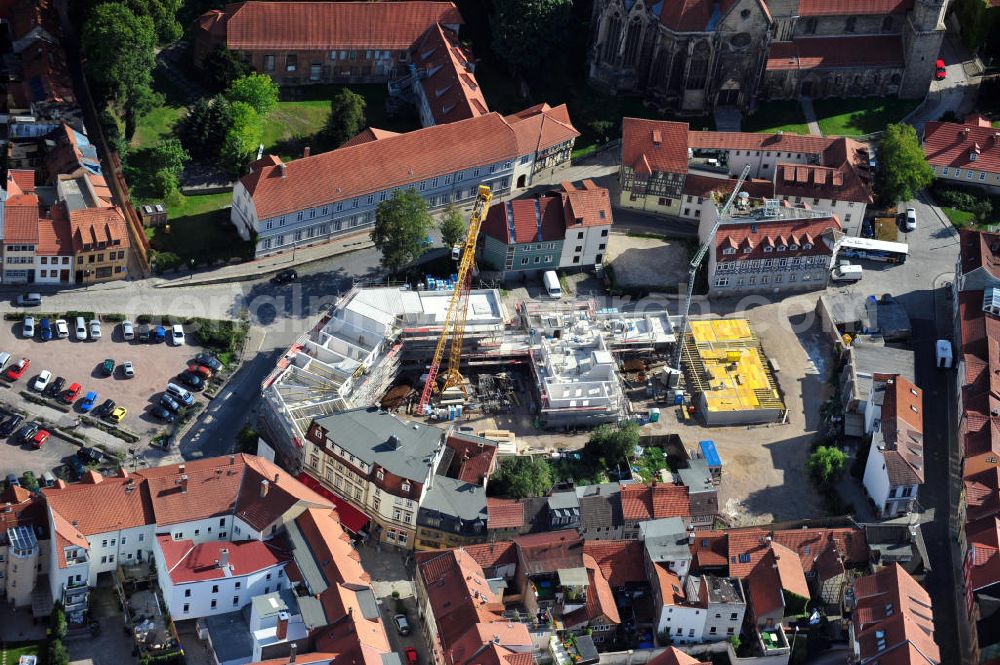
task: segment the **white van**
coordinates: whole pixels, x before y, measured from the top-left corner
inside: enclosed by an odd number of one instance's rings
[[[173,383],[168,383],[166,390],[167,395],[187,406],[191,405],[193,402],[193,396],[186,390],[184,388]]]
[[[11,359],[11,354],[7,352],[0,352],[0,370],[4,369]]]
[[[560,283],[557,275],[555,271],[550,270],[543,273],[543,285],[545,289],[545,292],[548,297],[557,299],[562,297],[562,293]]]
[[[863,271],[861,266],[847,263],[843,263],[834,268],[831,278],[833,282],[856,282],[861,280]]]
[[[939,369],[951,369],[953,366],[953,350],[951,342],[945,339],[940,339],[936,341],[936,367]]]

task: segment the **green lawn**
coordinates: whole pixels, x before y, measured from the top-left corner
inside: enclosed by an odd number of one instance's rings
[[[752,115],[743,116],[742,130],[747,132],[770,133],[775,133],[780,130],[789,133],[808,135],[809,131],[806,120],[800,104],[797,100],[777,100],[759,105]]]
[[[919,104],[919,100],[904,100],[896,98],[855,98],[851,99],[827,99],[814,101],[814,106],[821,131],[828,136],[858,136],[884,130],[886,125],[899,122]]]
[[[9,646],[2,650],[2,655],[8,665],[17,665],[21,655],[40,655],[42,646],[41,643],[21,643],[21,644]]]
[[[164,103],[154,108],[138,120],[135,133],[131,141],[131,147],[136,148],[148,147],[160,138],[171,134],[176,122],[186,115],[186,100],[184,95],[160,70],[156,69],[153,76],[153,89],[164,96]]]
[[[266,152],[277,154],[284,162],[301,156],[304,146],[311,145],[313,150],[317,149],[314,136],[323,126],[329,114],[329,101],[307,101],[279,102],[278,108],[273,111],[264,119],[263,142]]]
[[[187,196],[181,194],[181,202],[177,205],[168,206],[168,219],[173,220],[219,210],[230,205],[232,201],[232,192],[223,192],[222,193]]]
[[[975,225],[975,216],[973,213],[966,211],[948,207],[943,207],[941,208],[954,226],[958,228],[963,228],[973,226]]]
[[[227,259],[233,257],[246,257],[250,252],[249,244],[241,240],[229,220],[229,210],[213,209],[213,203],[200,201],[197,203],[206,205],[205,211],[198,213],[191,212],[185,216],[171,219],[167,225],[147,230],[152,248],[159,252],[165,252],[176,255],[182,262],[187,263],[193,260],[198,266],[217,259]],[[219,200],[215,197],[222,195],[208,195],[188,198],[192,199],[216,198],[216,206]]]

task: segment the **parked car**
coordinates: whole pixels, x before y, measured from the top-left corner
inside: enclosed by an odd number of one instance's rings
[[[30,366],[30,360],[27,358],[21,358],[19,361],[7,369],[5,375],[8,381],[15,381],[21,378]]]
[[[75,338],[79,341],[85,341],[87,337],[86,323],[83,317],[76,317],[75,322]]]
[[[200,353],[195,356],[195,362],[200,365],[207,367],[216,373],[224,367],[221,361],[213,355],[208,353]]]
[[[59,339],[63,339],[69,337],[69,331],[67,322],[63,319],[57,319],[55,323],[56,335]]]
[[[945,63],[942,59],[937,59],[935,69],[935,80],[944,80],[947,75],[947,71]]]
[[[124,418],[127,414],[127,408],[119,406],[112,410],[108,417],[115,423],[120,423]]]
[[[167,332],[166,328],[163,326],[156,326],[152,332],[151,338],[151,342],[156,343],[161,343],[166,340]]]
[[[154,417],[165,422],[170,423],[174,421],[174,416],[171,411],[160,405],[154,405],[149,408],[149,413]]]
[[[144,343],[149,342],[150,338],[150,326],[147,324],[140,324],[139,328],[138,335],[139,342]]]
[[[135,374],[133,363],[130,361],[125,361],[122,366],[123,371],[125,378],[133,378]]]
[[[72,404],[77,398],[82,390],[82,386],[78,383],[72,383],[66,391],[62,393],[62,401],[67,404]]]
[[[96,340],[100,339],[102,335],[101,326],[99,320],[95,319],[90,321],[89,325],[90,337],[92,340]]]
[[[24,443],[30,441],[39,430],[40,428],[38,423],[32,421],[23,425],[18,432],[16,438],[18,442]]]
[[[93,415],[101,417],[108,415],[116,408],[116,403],[111,399],[107,399],[100,405],[93,410]]]
[[[171,329],[171,340],[174,346],[181,346],[185,344],[185,333],[181,324],[174,324]]]
[[[916,210],[913,208],[907,208],[905,216],[905,228],[907,232],[916,230],[917,226]]]
[[[166,387],[165,393],[178,402],[186,406],[193,404],[193,396],[186,390],[184,388],[173,383],[168,383]]]
[[[173,399],[165,394],[160,397],[159,404],[164,407],[175,413],[179,411],[180,405]]]
[[[115,365],[114,359],[108,358],[103,361],[101,368],[104,376],[112,376],[114,371]]]
[[[292,269],[287,269],[279,272],[273,277],[271,281],[276,284],[284,284],[296,281],[298,278],[297,272]]]
[[[204,381],[202,377],[197,374],[186,371],[180,375],[180,380],[187,386],[193,390],[201,390],[204,386]]]
[[[23,293],[18,296],[15,301],[15,305],[20,307],[39,306],[42,304],[42,296],[37,293]]]
[[[212,370],[207,367],[194,363],[190,363],[187,368],[188,373],[199,375],[202,379],[207,381],[212,378],[213,374]]]
[[[72,457],[67,460],[67,464],[76,479],[80,479],[86,472],[86,468],[81,460],[76,457]]]
[[[8,487],[20,487],[21,483],[17,475],[13,473],[9,473],[6,477],[6,480]]]
[[[43,318],[40,322],[40,337],[42,341],[48,341],[52,339],[53,335],[52,326],[48,318]]]
[[[64,387],[66,382],[63,377],[59,376],[49,385],[45,392],[50,396],[55,396],[60,394]]]
[[[32,386],[36,391],[41,392],[45,391],[53,374],[48,370],[42,370],[36,378]]]
[[[29,339],[33,337],[34,335],[35,324],[34,317],[28,316],[23,319],[22,324],[22,334],[23,338]]]
[[[132,321],[126,320],[121,323],[122,327],[123,335],[124,340],[129,341],[133,340],[135,335],[133,326]]]
[[[32,446],[36,449],[42,448],[49,438],[51,433],[43,429],[41,429],[32,437],[31,442]]]
[[[400,635],[409,635],[411,631],[407,618],[404,614],[397,614],[393,616],[393,622],[397,630]]]
[[[81,402],[80,407],[81,411],[86,412],[84,413],[91,411],[93,408],[95,403],[99,397],[97,391],[89,391]]]
[[[0,424],[0,438],[7,438],[18,428],[25,418],[17,414],[13,414],[1,423]]]
[[[91,447],[81,447],[77,452],[77,457],[87,464],[94,464],[102,462],[104,458],[103,454],[99,449]]]

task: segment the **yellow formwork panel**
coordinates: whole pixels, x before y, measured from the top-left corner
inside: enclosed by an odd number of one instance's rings
[[[697,352],[709,377],[704,393],[709,411],[733,411],[762,408],[756,391],[765,391],[775,399],[780,399],[771,388],[770,374],[765,361],[755,346],[745,346],[755,340],[748,321],[744,319],[720,319],[707,321],[691,321],[691,332],[697,346]],[[732,346],[736,342],[741,346]]]

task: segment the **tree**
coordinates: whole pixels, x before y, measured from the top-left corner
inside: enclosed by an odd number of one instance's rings
[[[392,198],[379,204],[376,210],[376,218],[374,227],[371,232],[371,239],[382,255],[382,266],[392,272],[412,261],[420,254],[425,243],[425,239],[433,226],[433,221],[427,210],[427,203],[415,190],[396,191]]]
[[[174,137],[165,137],[149,148],[146,158],[148,166],[152,171],[166,170],[175,175],[180,175],[186,163],[190,161],[190,156],[183,146],[180,140]]]
[[[466,225],[464,217],[460,211],[452,205],[449,205],[444,212],[444,216],[440,224],[440,230],[443,242],[446,247],[451,247],[463,241],[466,235]]]
[[[491,477],[488,486],[488,492],[492,495],[520,499],[532,496],[543,496],[554,484],[551,468],[547,460],[543,457],[518,456],[505,458]]]
[[[619,426],[603,425],[594,430],[584,448],[584,455],[593,462],[601,462],[605,468],[617,468],[632,457],[635,447],[639,444],[640,430],[638,424],[633,421],[627,421]]]
[[[324,127],[323,134],[329,143],[331,148],[339,147],[349,139],[359,133],[366,125],[365,111],[367,103],[363,97],[346,88],[341,88],[331,101],[330,108],[330,114]]]
[[[50,634],[52,638],[60,640],[66,637],[68,629],[64,608],[61,602],[55,602],[50,615]]]
[[[192,106],[188,114],[178,126],[178,134],[184,146],[191,154],[204,158],[218,158],[232,120],[231,105],[225,97],[220,95],[211,99],[199,98]]]
[[[573,0],[494,0],[495,14],[492,22],[493,48],[514,72],[526,72],[564,53],[569,37],[569,28]]]
[[[231,106],[231,123],[226,135],[221,149],[220,158],[233,174],[241,174],[261,144],[263,134],[261,118],[251,106],[244,102],[233,102]]]
[[[246,425],[236,434],[237,451],[257,455],[259,434],[250,425]]]
[[[235,80],[227,89],[225,93],[226,98],[232,103],[243,102],[247,104],[261,116],[265,116],[275,109],[278,103],[278,87],[268,75],[252,73]]]
[[[35,475],[32,471],[26,471],[23,476],[22,481],[22,487],[30,491],[35,492],[39,491],[39,483]]]
[[[228,88],[236,80],[251,73],[252,69],[249,64],[240,59],[235,53],[224,46],[219,46],[205,57],[202,67],[204,81],[211,89],[220,92]]]
[[[807,463],[807,467],[810,473],[817,482],[826,485],[830,484],[837,479],[843,470],[846,462],[846,455],[839,449],[834,446],[819,446],[810,456]]]
[[[122,2],[109,2],[97,6],[83,27],[82,44],[87,54],[87,64],[88,74],[107,100],[113,100],[125,112],[126,138],[130,138],[134,132],[137,109],[136,103],[147,99],[151,91],[151,73],[155,64],[154,49],[156,41],[156,33],[153,21],[149,16],[138,16]]]
[[[933,170],[927,163],[919,139],[913,126],[905,124],[889,124],[879,145],[880,168],[877,172],[876,181],[877,190],[883,203],[890,206],[914,198],[916,193],[930,184],[934,178]]]
[[[49,659],[48,661],[50,665],[68,665],[69,661],[69,654],[62,641],[62,640],[57,639],[50,642],[48,646]]]
[[[165,168],[161,168],[154,172],[151,178],[150,186],[156,196],[165,199],[175,200],[180,187],[179,179],[175,173],[170,170]]]

